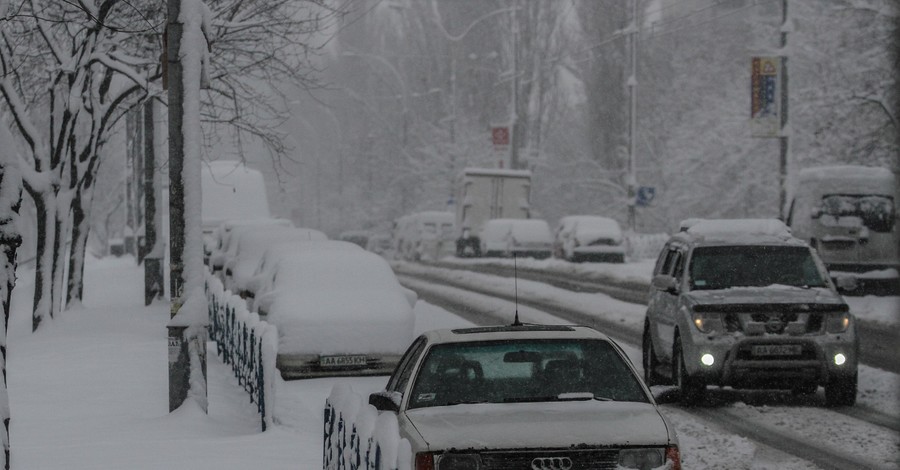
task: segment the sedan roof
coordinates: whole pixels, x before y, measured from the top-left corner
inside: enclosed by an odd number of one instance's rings
[[[431,330],[424,333],[431,343],[454,343],[488,341],[530,339],[594,339],[609,340],[606,335],[592,328],[579,325],[549,325],[521,324],[519,325],[504,325],[481,327]]]

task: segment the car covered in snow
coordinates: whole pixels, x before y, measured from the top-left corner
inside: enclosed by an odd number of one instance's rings
[[[515,256],[541,259],[550,258],[552,251],[553,238],[548,223],[541,219],[492,219],[485,222],[479,237],[481,246],[481,255],[488,257],[510,257]]]
[[[517,323],[507,326],[431,330],[418,337],[407,350],[384,390],[370,395],[368,402],[381,412],[396,412],[401,436],[411,444],[411,469],[514,469],[559,470],[599,468],[618,469],[680,469],[680,457],[676,432],[659,410],[651,394],[619,346],[603,334],[588,327],[561,325],[529,325]]]
[[[346,375],[389,375],[396,366],[404,350],[413,340],[414,319],[411,292],[401,286],[387,261],[379,255],[363,250],[326,249],[312,250],[297,253],[279,263],[273,282],[275,286],[267,295],[271,296],[264,319],[278,330],[278,350],[276,365],[285,379]]]
[[[692,405],[702,400],[708,385],[729,386],[740,389],[787,389],[799,394],[815,394],[819,385],[824,386],[826,403],[831,406],[853,405],[856,398],[859,343],[855,319],[829,277],[824,265],[814,250],[805,242],[794,237],[782,222],[774,219],[737,219],[733,220],[703,220],[672,236],[663,249],[654,268],[643,335],[643,359],[646,384],[651,385],[676,384],[681,402]]]
[[[590,261],[623,263],[625,259],[624,237],[619,223],[615,220],[607,217],[597,216],[566,216],[561,219],[557,227],[554,240],[554,252],[557,257],[574,262]]]
[[[258,229],[242,235],[238,241],[232,257],[224,263],[224,287],[239,295],[245,290],[247,283],[253,275],[265,250],[270,246],[277,243],[293,242],[298,243],[327,240],[327,235],[317,230],[307,228],[259,227]]]

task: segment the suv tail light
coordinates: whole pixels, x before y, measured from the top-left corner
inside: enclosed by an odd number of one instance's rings
[[[417,453],[415,460],[415,470],[434,470],[434,454],[429,452],[424,452],[422,453]]]
[[[667,464],[670,463],[669,470],[682,470],[681,463],[680,454],[679,450],[677,446],[667,446],[665,454]]]

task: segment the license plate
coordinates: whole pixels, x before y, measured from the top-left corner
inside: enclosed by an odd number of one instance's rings
[[[332,368],[350,367],[365,366],[367,363],[367,356],[363,355],[345,355],[341,356],[320,356],[319,366],[323,367]]]
[[[751,347],[753,356],[787,356],[800,355],[802,351],[801,345],[755,345]]]

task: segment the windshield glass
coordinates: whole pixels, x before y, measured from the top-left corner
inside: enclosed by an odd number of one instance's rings
[[[825,287],[826,283],[817,267],[811,251],[805,246],[785,246],[743,245],[732,246],[698,247],[693,252],[689,269],[691,289],[698,290],[724,289],[731,287],[761,287],[776,284],[803,287]]]
[[[443,406],[464,403],[502,403],[536,401],[586,400],[604,400],[649,402],[637,379],[610,343],[600,340],[517,340],[435,345],[428,353],[417,375],[408,408]]]
[[[871,230],[878,232],[890,232],[894,224],[894,213],[893,200],[890,196],[872,195],[826,195],[822,200],[822,214],[833,218],[850,217],[858,217],[862,223]],[[823,219],[822,223],[827,223],[827,219]]]

